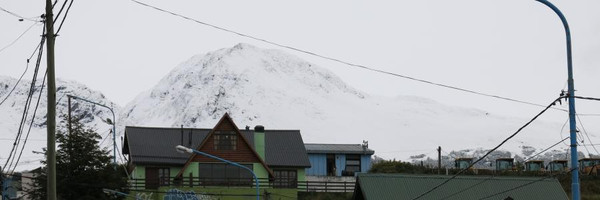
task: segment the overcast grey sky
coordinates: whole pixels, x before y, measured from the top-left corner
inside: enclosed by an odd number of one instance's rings
[[[566,84],[566,60],[564,31],[559,19],[549,8],[533,0],[486,1],[482,0],[378,1],[317,0],[289,1],[203,1],[183,0],[169,1],[141,0],[147,3],[206,22],[272,41],[378,69],[441,83],[542,104],[546,104],[555,99]],[[56,43],[56,77],[78,81],[104,93],[108,98],[123,106],[141,92],[150,89],[175,66],[194,55],[232,46],[242,42],[265,48],[281,49],[275,46],[234,35],[147,8],[128,0],[106,0],[102,1],[75,1]],[[283,49],[333,71],[349,84],[369,94],[386,96],[415,95],[427,97],[443,103],[483,109],[495,113],[529,118],[539,112],[541,108],[478,96],[354,68],[301,53]],[[575,82],[578,95],[600,97],[600,0],[553,0],[570,22],[573,37]],[[38,43],[42,25],[37,25],[12,46],[0,53],[0,75],[18,77],[24,69],[26,59]],[[4,12],[0,12],[0,48],[8,44],[33,23],[27,21],[21,22]],[[28,17],[40,15],[44,8],[44,0],[0,0],[1,7]],[[600,102],[577,101],[578,113],[600,113]],[[561,112],[553,111],[546,119],[563,122],[567,116]],[[600,117],[584,117],[585,124],[599,124]],[[26,77],[31,77],[31,68]]]

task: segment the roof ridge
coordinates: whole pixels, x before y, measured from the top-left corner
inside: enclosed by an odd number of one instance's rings
[[[213,130],[210,128],[189,128],[183,127],[185,128],[177,127],[163,127],[141,126],[125,126],[126,129],[129,128],[149,129],[182,129],[187,130],[191,129],[202,130]]]

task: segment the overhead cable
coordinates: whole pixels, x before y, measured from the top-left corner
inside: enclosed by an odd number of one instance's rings
[[[479,199],[480,200],[488,199],[489,198],[502,194],[530,185],[548,179],[556,177],[560,175],[562,175],[573,172],[576,168],[572,168],[572,169],[567,171],[563,171],[562,173],[546,176],[542,178],[531,181],[521,185],[496,193],[490,195]]]
[[[166,13],[200,24],[237,35],[247,38],[259,41],[276,46],[310,55],[339,63],[346,65],[393,76],[428,84],[445,88],[460,91],[477,95],[489,97],[513,102],[535,106],[542,107],[546,106],[539,104],[502,96],[485,93],[450,85],[435,82],[400,74],[377,69],[363,65],[353,63],[339,59],[323,55],[309,51],[287,45],[281,44],[247,34],[239,32],[219,26],[211,24],[176,13],[151,5],[135,0],[130,0],[138,4]],[[558,110],[567,111],[567,110],[559,108],[551,108]]]
[[[414,200],[419,199],[434,191],[442,186],[446,184],[450,181],[454,179],[459,175],[465,172],[474,165],[482,160],[500,147],[515,136],[534,121],[540,116],[553,106],[556,105],[556,102],[564,98],[565,98],[565,96],[561,96],[559,97],[553,101],[540,112],[529,121],[518,129],[517,131],[505,139],[499,144],[495,147],[493,148],[484,155],[471,164],[467,167],[463,169],[448,179],[437,185],[425,192],[414,198],[412,199]]]
[[[24,17],[8,10],[2,7],[0,7],[0,11],[1,10],[5,12],[18,18],[19,18],[19,21],[26,20],[36,22],[40,22],[40,20],[36,20],[31,18]]]
[[[442,200],[447,199],[454,196],[471,189],[481,185],[483,183],[493,179],[496,176],[491,176],[487,178],[480,181],[462,190],[458,191],[443,198],[442,199]],[[543,153],[559,144],[565,140],[569,138],[570,137],[567,137],[547,148],[541,151],[535,155],[531,156],[529,159],[525,160],[525,162]]]
[[[20,39],[30,30],[36,25],[39,23],[37,22],[34,23],[30,26],[23,32],[14,40],[12,42],[0,49],[0,53],[1,53],[6,49],[13,45]]]

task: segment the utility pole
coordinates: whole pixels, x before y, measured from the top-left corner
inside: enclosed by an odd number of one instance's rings
[[[55,43],[55,37],[53,23],[54,25],[53,17],[52,4],[52,0],[46,0],[46,4],[45,8],[46,12],[45,17],[46,28],[47,60],[47,91],[48,96],[47,103],[47,172],[47,200],[56,200],[57,195],[56,192],[56,148],[55,143],[56,121],[56,96],[55,73],[54,47]]]
[[[438,150],[437,148],[438,154],[438,176],[441,172],[440,173],[441,169],[441,146],[438,146]]]
[[[572,53],[571,40],[570,29],[567,21],[565,17],[561,11],[553,4],[546,0],[536,0],[539,2],[547,6],[553,10],[557,14],[561,21],[563,25],[565,31],[566,41],[567,61],[568,75],[568,91],[569,113],[570,129],[571,165],[572,185],[571,189],[572,193],[572,200],[580,200],[580,193],[579,176],[578,161],[576,120],[575,101],[575,95],[573,74],[572,63]]]
[[[69,135],[73,134],[72,133],[71,116],[71,96],[68,96],[68,127]]]

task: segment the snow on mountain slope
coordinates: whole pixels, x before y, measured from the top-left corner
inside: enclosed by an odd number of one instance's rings
[[[4,103],[0,107],[0,166],[4,166],[13,145],[24,109],[30,86],[30,80],[23,79],[14,91]],[[46,129],[47,99],[47,89],[44,87],[39,105],[33,123],[29,137],[24,149],[20,164],[17,170],[24,169],[30,169],[39,165],[39,161],[43,156],[39,154],[35,154],[31,151],[40,151],[47,146],[46,141],[47,134]],[[56,85],[57,93],[57,129],[61,130],[65,130],[66,125],[61,124],[61,119],[58,115],[67,115],[67,94],[80,97],[109,106],[113,105],[102,93],[90,89],[84,85],[73,81],[66,81],[58,79]],[[88,126],[97,130],[103,137],[107,135],[112,126],[102,121],[108,118],[112,119],[112,115],[109,110],[92,104],[76,100],[72,100],[72,116],[82,116],[82,122]],[[0,75],[0,98],[4,99],[16,83],[17,79]],[[41,78],[37,82],[28,116],[28,120],[25,126],[22,139],[25,139],[38,98],[41,87]],[[114,105],[115,112],[118,113],[119,107]],[[103,146],[111,146],[109,142],[104,142]],[[18,149],[20,152],[21,146]]]
[[[490,149],[515,131],[537,113],[523,113],[522,118],[507,118],[480,110],[449,106],[424,98],[408,96],[393,98],[370,96],[347,85],[337,76],[325,69],[278,50],[261,49],[247,44],[239,44],[233,47],[195,56],[177,66],[152,89],[140,95],[126,106],[119,117],[125,121],[120,125],[171,127],[213,127],[217,121],[225,112],[229,113],[240,128],[247,126],[263,125],[268,129],[300,129],[305,142],[320,143],[360,143],[364,140],[368,140],[371,148],[375,150],[376,154],[385,158],[407,159],[412,155],[431,153],[440,145],[447,150],[453,150],[482,148]],[[519,154],[525,146],[532,146],[539,151],[559,140],[560,124],[537,121],[502,148]]]

